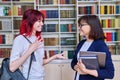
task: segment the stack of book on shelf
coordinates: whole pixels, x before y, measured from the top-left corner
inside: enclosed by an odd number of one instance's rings
[[[78,9],[78,14],[97,14],[95,12],[96,8],[95,10],[96,6],[94,5],[91,5],[87,6],[79,6]]]
[[[105,41],[120,41],[120,36],[119,38],[120,34],[120,30],[115,30],[117,31],[110,31],[104,32],[106,38]]]
[[[118,45],[108,45],[109,50],[112,56],[113,55],[119,55],[120,53],[120,44],[116,44]]]
[[[10,57],[11,48],[0,48],[0,58],[6,58]]]
[[[60,0],[60,4],[75,4],[75,0]]]
[[[45,46],[57,46],[59,42],[59,39],[57,38],[44,38]]]
[[[112,18],[110,19],[103,19],[101,20],[101,24],[103,28],[119,28],[120,26],[120,19],[118,18]]]
[[[44,14],[45,18],[58,18],[59,14],[58,16],[58,10],[39,10]]]
[[[19,30],[21,24],[21,20],[14,20],[13,22],[14,30]]]
[[[11,33],[6,33],[4,34],[0,34],[0,44],[2,44],[11,45],[13,41],[13,34]]]
[[[34,9],[34,6],[32,5],[26,5],[28,6],[24,5],[13,5],[13,10],[12,8],[13,12],[13,16],[22,16],[25,11],[25,10],[30,9]]]
[[[58,24],[45,24],[42,29],[43,32],[58,32],[59,31],[58,28]]]
[[[35,1],[33,0],[11,0],[14,1]],[[12,1],[10,0],[0,0],[0,1],[4,2],[2,1]]]
[[[0,6],[0,16],[11,16],[11,8],[8,6]]]
[[[75,32],[76,31],[76,27],[75,24],[60,24],[60,32]]]
[[[0,20],[0,30],[7,31],[12,31],[12,21],[8,19],[2,19],[4,20]]]
[[[55,4],[53,5],[58,4],[58,0],[36,0],[37,4],[38,4],[39,1],[41,5],[44,5],[53,4]]]
[[[61,10],[60,13],[60,17],[63,18],[74,18],[76,14],[75,11],[76,10]]]
[[[51,51],[46,52],[48,51],[45,51],[45,58],[48,58],[54,55],[59,54],[63,54],[64,57],[68,59],[72,59],[74,54],[74,51],[70,50],[66,51],[61,51],[61,52],[57,50],[49,50]]]
[[[63,37],[65,38],[61,38],[61,45],[75,45],[76,43],[76,38],[74,37]]]
[[[119,14],[120,12],[120,5],[118,4],[113,4],[109,5],[105,4],[106,5],[101,5],[100,8],[100,14]]]

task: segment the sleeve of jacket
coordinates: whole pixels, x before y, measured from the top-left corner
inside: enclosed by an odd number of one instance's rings
[[[107,78],[112,79],[114,76],[114,66],[112,62],[111,55],[111,53],[110,53],[108,48],[106,44],[104,42],[99,44],[102,45],[98,47],[99,51],[106,52],[106,60],[105,67],[97,70],[98,74],[98,77],[101,78]]]
[[[71,66],[74,71],[74,67],[77,63],[77,51],[75,51],[73,58],[71,62]]]
[[[86,40],[82,40],[77,46],[77,47],[74,54],[73,58],[71,62],[71,66],[74,71],[74,66],[76,65],[78,61],[77,60],[77,55],[82,45],[85,41]]]

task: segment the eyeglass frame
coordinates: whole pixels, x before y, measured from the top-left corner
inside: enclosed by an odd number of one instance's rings
[[[86,23],[84,24],[79,24],[78,28],[79,27],[82,28],[83,26],[90,25]]]

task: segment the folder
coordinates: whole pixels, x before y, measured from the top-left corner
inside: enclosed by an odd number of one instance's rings
[[[82,59],[82,60],[86,67],[86,68],[90,66],[91,65],[92,65],[96,66],[92,68],[94,69],[97,69],[101,67],[102,68],[105,66],[106,54],[105,52],[100,52],[86,51],[80,51],[79,54],[80,54],[79,58]],[[85,64],[90,64],[89,66]],[[92,69],[91,67],[90,69]]]
[[[99,69],[99,65],[97,56],[81,56],[80,58],[85,66],[86,66],[87,69]]]

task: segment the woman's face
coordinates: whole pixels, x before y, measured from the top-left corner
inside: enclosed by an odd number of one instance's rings
[[[82,36],[86,36],[84,37],[88,38],[91,28],[90,25],[89,25],[83,20],[81,20],[80,24],[78,29],[79,29],[81,37]]]
[[[42,31],[43,21],[42,20],[38,20],[34,23],[33,28],[34,33],[35,32],[38,31],[38,32]]]

